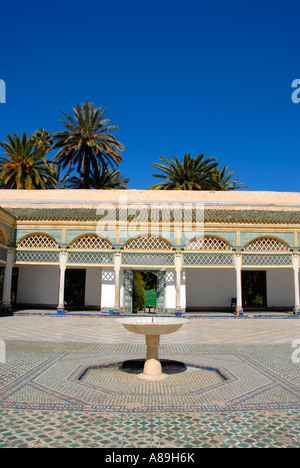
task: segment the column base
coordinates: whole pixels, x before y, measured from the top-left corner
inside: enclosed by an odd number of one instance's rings
[[[64,308],[62,307],[58,307],[57,310],[57,315],[63,315],[64,313]]]
[[[244,315],[244,311],[241,307],[237,307],[235,311],[235,315],[238,317],[243,317]]]
[[[116,316],[120,316],[121,314],[121,309],[119,308],[114,308],[112,312],[112,315]]]
[[[9,303],[2,303],[1,308],[1,315],[13,315],[11,311],[12,309],[11,304]]]
[[[296,316],[300,316],[300,307],[295,307],[293,310],[293,311]]]
[[[175,312],[175,316],[180,317],[185,316],[185,309],[178,308],[178,310],[176,307]]]

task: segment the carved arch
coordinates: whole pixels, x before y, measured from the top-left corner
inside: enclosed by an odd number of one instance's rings
[[[206,235],[202,236],[196,237],[188,242],[185,246],[185,250],[200,250],[211,251],[215,250],[222,251],[232,251],[232,245],[226,240],[218,236],[214,235]]]

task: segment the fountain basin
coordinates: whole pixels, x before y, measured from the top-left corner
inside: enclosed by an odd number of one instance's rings
[[[137,377],[143,380],[156,381],[167,379],[168,375],[162,373],[162,367],[159,360],[158,351],[160,340],[160,335],[173,333],[180,329],[183,325],[189,322],[189,320],[185,319],[162,317],[155,318],[153,317],[138,317],[134,318],[125,318],[117,319],[116,322],[120,323],[128,330],[133,333],[145,335],[147,348],[146,360],[143,373],[138,375]]]
[[[128,330],[132,332],[137,334],[150,335],[158,335],[169,334],[174,332],[178,330],[186,323],[191,322],[187,319],[183,319],[164,317],[137,317],[135,318],[125,318],[117,319],[116,321],[124,326]]]

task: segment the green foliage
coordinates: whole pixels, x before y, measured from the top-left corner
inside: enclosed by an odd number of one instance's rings
[[[143,274],[139,272],[135,272],[134,274],[133,285],[133,308],[134,312],[139,312],[139,311],[144,309],[145,303],[145,283],[143,278]]]
[[[157,285],[157,274],[152,272],[148,272],[146,271],[142,273],[144,282],[145,282],[145,289],[147,290],[151,290],[156,289]]]
[[[182,163],[173,155],[173,162],[163,157],[158,158],[166,164],[156,163],[151,165],[162,172],[158,174],[151,175],[156,178],[161,178],[165,180],[148,188],[154,190],[228,190],[232,190],[247,186],[238,183],[237,179],[230,181],[231,177],[236,173],[234,172],[226,173],[229,167],[219,170],[217,161],[215,157],[210,157],[206,160],[202,153],[193,159],[190,154],[185,154]]]
[[[0,143],[0,145],[4,150],[6,157],[0,157],[0,188],[5,189],[25,189],[29,190],[36,189],[40,189],[55,188],[57,181],[53,165],[48,162],[45,156],[49,149],[45,135],[43,135],[44,141],[39,140],[37,134],[28,138],[25,132],[21,139],[16,133],[12,136],[6,135],[8,142]]]
[[[120,171],[116,170],[111,170],[106,167],[103,167],[102,172],[100,166],[97,171],[93,170],[89,177],[89,188],[94,189],[103,189],[107,190],[112,189],[126,189],[130,179],[124,178]],[[82,172],[79,176],[73,176],[65,179],[62,188],[76,189],[80,189],[84,188],[84,174]]]
[[[219,185],[219,189],[218,187],[217,190],[235,190],[241,188],[249,188],[244,184],[239,182],[238,179],[233,179],[232,181],[232,177],[236,174],[236,171],[234,171],[228,172],[228,166],[227,166],[222,169],[217,168],[214,168],[210,175],[211,180],[215,182]]]
[[[97,174],[105,167],[119,164],[123,158],[120,152],[124,151],[124,146],[116,140],[112,132],[118,128],[117,126],[109,125],[110,121],[104,117],[107,109],[102,110],[102,107],[95,108],[94,103],[84,102],[81,106],[77,105],[73,108],[74,116],[72,117],[61,111],[67,119],[67,121],[61,121],[65,127],[64,131],[55,133],[53,137],[55,142],[53,149],[60,149],[52,161],[58,163],[63,169],[68,167],[68,175],[74,168],[83,179],[82,188],[90,188],[91,173]]]
[[[116,139],[113,132],[119,128],[114,125],[110,125],[110,121],[106,117],[107,108],[95,107],[94,103],[85,102],[80,105],[76,105],[73,109],[73,117],[61,111],[67,120],[60,120],[64,126],[64,130],[56,133],[52,136],[45,129],[41,128],[28,138],[26,132],[21,139],[16,133],[12,136],[7,135],[8,142],[0,143],[7,157],[0,157],[0,188],[9,189],[50,189],[54,188],[75,189],[126,189],[130,179],[126,178],[115,168],[123,159],[124,146]],[[164,180],[148,188],[154,190],[234,190],[248,187],[233,178],[236,171],[229,172],[227,166],[221,170],[215,157],[206,158],[201,153],[193,159],[190,154],[185,154],[181,163],[174,155],[172,162],[162,156],[158,159],[163,163],[153,163],[152,166],[159,170],[160,174],[151,174],[155,178],[159,178]],[[50,163],[46,156],[51,150],[59,150]],[[60,176],[63,170],[65,175]]]

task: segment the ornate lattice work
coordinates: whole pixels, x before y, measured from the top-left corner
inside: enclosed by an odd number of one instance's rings
[[[103,271],[101,277],[103,282],[112,283],[115,281],[115,273],[111,271]]]
[[[174,266],[175,260],[174,254],[154,253],[122,253],[122,265],[140,265],[155,266],[159,265],[164,266]]]
[[[3,229],[0,229],[0,244],[5,245],[7,245],[7,238],[5,234]]]
[[[166,272],[165,279],[166,283],[173,283],[175,280],[175,276],[174,272]]]
[[[292,255],[288,254],[246,254],[242,256],[242,262],[243,266],[265,266],[263,267],[272,266],[292,266]]]
[[[18,245],[18,248],[24,248],[29,249],[27,248],[49,249],[57,249],[58,247],[56,241],[49,236],[45,234],[32,234],[27,236],[20,241]]]
[[[104,238],[100,237],[96,234],[88,234],[80,237],[76,239],[71,243],[70,248],[72,249],[76,249],[80,250],[84,249],[89,250],[107,250],[111,249],[111,244]]]
[[[154,250],[171,250],[172,246],[163,239],[157,236],[154,236],[142,235],[128,241],[124,246],[125,251],[126,250],[147,250],[145,251]]]
[[[56,263],[58,264],[60,260],[60,256],[59,251],[47,251],[21,250],[17,250],[16,253],[16,262],[29,263]]]
[[[272,237],[261,237],[255,239],[246,245],[244,250],[247,251],[258,251],[263,252],[261,251],[267,252],[274,251],[285,252],[290,250],[289,246],[282,241],[276,238]]]
[[[217,250],[228,251],[232,251],[232,247],[231,246],[228,242],[223,239],[219,238],[220,237],[205,235],[207,236],[202,236],[192,240],[187,243],[185,247],[185,250],[203,250],[210,251]]]
[[[77,252],[68,251],[67,264],[83,264],[106,265],[113,265],[114,261],[114,256],[112,253],[90,252]]]
[[[234,254],[222,254],[204,253],[190,254],[183,254],[183,265],[186,266],[200,265],[207,266],[211,265],[228,266],[234,266]]]

